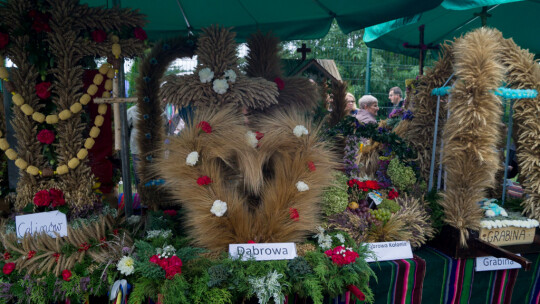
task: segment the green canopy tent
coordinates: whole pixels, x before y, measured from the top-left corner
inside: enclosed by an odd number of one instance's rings
[[[317,39],[326,35],[335,18],[342,31],[346,33],[379,23],[409,15],[413,15],[433,8],[440,4],[442,0],[344,0],[340,1],[328,0],[283,0],[265,1],[243,0],[232,1],[216,0],[162,0],[158,1],[138,0],[82,0],[81,3],[86,3],[92,6],[110,6],[119,1],[121,6],[139,9],[142,13],[147,15],[148,23],[145,27],[146,32],[151,40],[155,40],[187,34],[191,31],[196,32],[213,24],[217,24],[227,27],[233,27],[239,41],[244,41],[250,34],[260,30],[264,32],[271,31],[283,41],[302,39]]]
[[[500,30],[505,38],[512,38],[520,47],[528,49],[531,53],[540,54],[540,39],[536,38],[540,29],[540,1],[536,0],[523,1],[519,0],[445,0],[436,8],[414,16],[397,19],[366,28],[364,34],[363,40],[369,47],[387,50],[412,56],[418,57],[420,50],[406,47],[408,45],[421,45],[419,38],[419,27],[424,24],[424,48],[437,45],[445,41],[461,35],[475,28],[482,26],[482,21],[486,21],[486,25]]]

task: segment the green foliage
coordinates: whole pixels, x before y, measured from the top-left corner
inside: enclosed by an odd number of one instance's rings
[[[193,303],[189,300],[188,295],[190,287],[184,276],[179,275],[175,275],[172,279],[165,281],[161,288],[161,292],[163,296],[163,304],[168,304]]]
[[[311,268],[311,267],[304,257],[297,257],[293,259],[288,261],[288,269],[287,273],[292,282],[301,282],[304,278],[306,275],[314,273],[313,272]]]
[[[401,162],[398,158],[393,158],[388,165],[387,174],[390,178],[392,182],[392,184],[402,191],[406,191],[410,189],[417,182],[416,175],[414,171],[411,167],[407,166]]]
[[[228,265],[223,264],[219,264],[213,266],[208,269],[209,279],[208,283],[208,287],[218,287],[222,285],[224,283],[231,277],[231,273],[232,271],[229,267]]]
[[[145,302],[147,298],[151,298],[155,299],[157,295],[156,291],[158,290],[158,282],[154,280],[145,278],[139,278],[135,283],[132,291],[129,296],[128,304],[141,304]]]
[[[432,226],[437,234],[441,231],[442,227],[445,223],[444,222],[444,211],[443,207],[439,204],[439,200],[443,199],[437,191],[437,189],[433,189],[433,190],[426,194],[424,199],[428,204],[428,209],[426,211],[430,214]]]
[[[515,198],[509,197],[507,196],[505,201],[504,208],[508,211],[522,212],[523,210],[523,206],[521,205],[524,200],[523,198]]]
[[[396,202],[394,200],[384,199],[383,200],[378,206],[377,205],[378,209],[385,209],[391,212],[391,213],[395,213],[401,209],[400,205]]]
[[[346,175],[338,171],[334,172],[334,181],[332,186],[326,188],[323,192],[321,204],[321,207],[324,213],[328,216],[338,213],[343,212],[347,207],[348,202],[347,183],[348,179]]]
[[[156,248],[149,243],[139,240],[135,242],[135,247],[137,251],[138,257],[138,261],[135,265],[135,272],[147,278],[156,280],[165,278],[165,272],[162,268],[157,265],[153,263],[149,262],[150,257],[156,253]]]

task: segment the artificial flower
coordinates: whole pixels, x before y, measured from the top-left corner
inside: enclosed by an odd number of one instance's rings
[[[277,77],[274,80],[275,84],[276,83],[278,90],[283,90],[285,85],[284,81],[281,78]]]
[[[134,271],[134,260],[133,258],[128,256],[125,256],[121,258],[117,264],[117,268],[120,273],[126,275],[131,275]]]
[[[33,199],[34,204],[39,207],[47,207],[50,205],[51,199],[49,192],[46,190],[41,190],[36,193]]]
[[[210,210],[210,212],[218,217],[222,217],[225,213],[227,210],[227,203],[220,200],[215,200]]]
[[[206,121],[201,121],[197,126],[197,128],[199,128],[206,133],[210,134],[212,132],[212,128],[210,124]]]
[[[176,210],[168,209],[170,210],[165,210],[163,211],[165,215],[167,215],[173,217],[177,215],[177,211]]]
[[[213,78],[215,73],[208,68],[203,68],[198,72],[199,78],[202,83],[206,83],[210,82]]]
[[[303,135],[307,135],[309,133],[306,127],[302,125],[297,125],[293,130],[294,135],[297,137],[301,137]]]
[[[236,80],[237,75],[236,74],[233,70],[229,69],[230,70],[226,70],[224,73],[225,78],[232,83],[234,83]]]
[[[16,266],[15,263],[5,263],[3,267],[3,272],[6,276],[7,275],[11,274],[14,270]]]
[[[299,214],[297,209],[295,208],[289,208],[289,210],[290,218],[294,221],[298,221],[299,219]]]
[[[194,166],[197,163],[199,156],[198,152],[194,151],[190,153],[189,153],[186,159],[186,164],[190,166]]]
[[[5,47],[9,42],[9,35],[5,33],[0,33],[0,49],[6,48]]]
[[[60,190],[54,188],[50,188],[52,189],[49,189],[49,192],[52,204],[52,207],[56,207],[65,205],[64,193]]]
[[[215,79],[213,83],[213,89],[216,93],[221,94],[227,93],[226,92],[229,87],[229,85],[225,79]]]
[[[55,138],[55,134],[53,131],[46,129],[42,129],[37,135],[37,140],[41,143],[46,144],[50,144],[54,142]]]
[[[145,31],[140,27],[136,27],[133,32],[136,39],[143,41],[147,39],[147,35]]]
[[[101,30],[95,30],[91,32],[91,34],[92,38],[95,42],[100,43],[105,41],[107,37],[107,35],[105,31],[100,29]]]
[[[51,94],[49,90],[51,83],[49,82],[42,82],[34,86],[35,87],[36,95],[42,99],[46,99],[50,97]]]
[[[299,181],[296,183],[296,187],[299,192],[303,192],[309,190],[309,186],[304,182],[303,181]]]
[[[332,259],[332,262],[336,264],[341,266],[344,265],[354,263],[357,257],[358,259],[359,255],[359,254],[355,252],[350,248],[346,248],[342,246],[338,246],[334,248],[335,249],[325,251],[325,254]]]
[[[313,172],[316,171],[316,167],[314,163],[312,161],[308,161],[307,164],[309,171]]]
[[[246,134],[246,139],[250,146],[253,146],[251,147],[256,148],[258,144],[258,141],[256,133],[253,132],[248,130]]]
[[[212,181],[208,176],[202,176],[197,179],[197,184],[200,186],[208,185],[213,182]]]
[[[70,270],[66,269],[64,269],[61,274],[64,281],[70,281],[72,276],[72,274]]]

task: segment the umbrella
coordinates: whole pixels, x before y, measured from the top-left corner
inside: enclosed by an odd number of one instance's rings
[[[239,41],[243,41],[250,34],[260,30],[264,32],[271,31],[282,40],[311,39],[322,38],[327,32],[335,18],[343,32],[347,33],[372,25],[431,9],[440,4],[442,0],[344,0],[340,1],[328,0],[281,0],[267,1],[239,0],[235,1],[215,0],[162,0],[158,1],[138,0],[112,1],[121,2],[121,6],[137,9],[148,16],[148,23],[145,29],[151,40],[188,34],[191,31],[197,32],[202,28],[217,24],[227,27],[233,26]],[[111,6],[110,0],[82,0],[81,3],[93,6]]]
[[[540,54],[540,40],[536,38],[540,25],[540,1],[534,0],[525,1],[515,0],[445,0],[436,8],[414,16],[401,18],[366,28],[363,39],[369,47],[387,50],[412,56],[418,56],[420,50],[406,47],[412,44],[423,45],[424,49],[441,43],[459,36],[475,28],[482,26],[482,21],[486,22],[487,26],[495,28],[502,32],[505,38],[512,38],[521,47],[527,49],[532,53]],[[419,42],[419,28],[424,24],[423,43]]]

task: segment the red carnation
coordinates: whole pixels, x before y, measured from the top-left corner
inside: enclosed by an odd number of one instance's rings
[[[175,210],[169,209],[171,210],[164,210],[164,214],[172,217],[177,215],[177,211]]]
[[[143,41],[147,39],[147,35],[143,28],[138,27],[134,29],[134,34],[135,38],[139,39],[139,40]]]
[[[262,133],[258,131],[255,132],[257,141],[259,141],[264,137],[264,133]]]
[[[309,171],[313,172],[316,171],[316,167],[314,163],[312,161],[308,161],[307,164]]]
[[[394,189],[392,189],[388,194],[388,199],[392,200],[398,197],[399,195],[399,193]]]
[[[107,36],[106,32],[103,30],[95,30],[91,32],[91,34],[92,38],[95,42],[100,43],[106,40]]]
[[[202,176],[197,179],[197,183],[200,187],[201,186],[207,185],[213,182],[208,176]]]
[[[52,203],[52,207],[56,207],[65,205],[65,201],[63,192],[60,190],[53,188],[49,189],[49,191]]]
[[[42,190],[38,192],[37,192],[34,197],[33,200],[34,204],[39,207],[47,207],[50,205],[51,199],[49,192],[46,190]]]
[[[159,263],[159,259],[157,255],[154,255],[150,257],[149,262],[156,264],[157,264]]]
[[[289,210],[290,218],[294,221],[298,221],[299,219],[299,214],[297,209],[295,208],[289,208]]]
[[[206,133],[210,133],[212,132],[212,128],[209,123],[205,121],[201,121],[197,126],[197,128],[202,128],[200,129]]]
[[[357,257],[358,259],[359,255],[359,254],[353,251],[346,249],[342,246],[338,246],[333,249],[325,251],[325,254],[332,259],[332,262],[336,264],[341,266],[344,265],[354,263]]]
[[[68,269],[64,269],[61,274],[62,274],[62,277],[64,281],[70,281],[71,277],[72,277],[72,273]]]
[[[0,33],[0,49],[6,48],[5,47],[9,42],[9,35],[4,33]]]
[[[14,271],[15,267],[15,263],[8,263],[4,264],[3,268],[3,272],[5,275],[9,275],[10,274]]]
[[[37,140],[41,143],[46,144],[50,144],[54,142],[55,138],[55,134],[53,131],[46,129],[42,129],[37,135]]]
[[[49,98],[51,94],[49,90],[51,83],[49,82],[41,82],[35,86],[36,93],[38,97],[42,98],[40,99],[45,99]]]
[[[371,180],[369,180],[365,182],[367,188],[374,190],[380,189],[380,187],[377,181]]]
[[[285,85],[284,81],[281,78],[277,77],[274,80],[274,82],[277,84],[278,90],[283,90]]]

